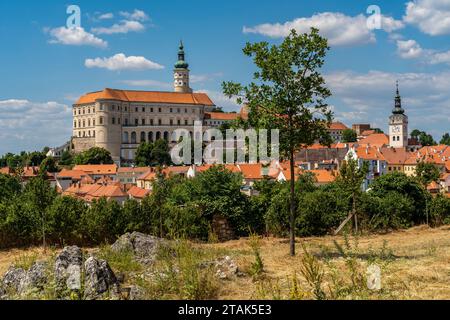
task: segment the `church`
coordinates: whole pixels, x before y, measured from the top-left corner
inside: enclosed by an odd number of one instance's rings
[[[178,60],[175,64],[173,73],[174,79],[174,92],[122,90],[107,88],[101,91],[88,93],[79,98],[73,106],[73,123],[72,148],[74,152],[82,152],[93,147],[102,147],[110,152],[114,161],[118,164],[133,162],[137,148],[143,142],[151,142],[161,139],[169,140],[174,130],[181,128],[193,133],[193,126],[196,121],[203,123],[205,130],[209,127],[216,127],[226,122],[236,119],[243,115],[239,113],[232,113],[216,112],[216,105],[207,94],[194,92],[190,86],[189,80],[190,74],[189,65],[186,60],[183,43],[181,41],[178,53]]]
[[[401,100],[397,81],[397,88],[396,92],[394,109],[392,110],[392,114],[389,118],[389,146],[396,148],[407,148],[409,144],[408,125],[408,117],[405,113],[405,111],[402,107]]]

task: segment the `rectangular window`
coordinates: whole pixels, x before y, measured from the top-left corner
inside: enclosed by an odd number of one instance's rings
[[[162,124],[162,120],[160,118],[158,121],[159,126],[160,125]]]
[[[138,119],[136,117],[135,122],[136,127],[138,124]]]
[[[144,125],[146,124],[146,121],[144,117],[141,122],[143,126]]]
[[[115,125],[115,118],[113,116],[112,120],[112,124]]]
[[[153,114],[154,110],[153,107],[152,109],[151,107],[150,112],[152,112]]]
[[[154,123],[153,119],[150,119],[150,124],[153,125]]]
[[[104,124],[103,123],[103,117],[100,117],[99,120],[100,125]]]

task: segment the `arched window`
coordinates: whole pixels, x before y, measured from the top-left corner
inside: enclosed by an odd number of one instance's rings
[[[124,132],[123,135],[123,143],[129,143],[129,134],[128,132]]]
[[[156,140],[160,140],[161,138],[161,132],[157,132],[156,135]]]
[[[131,142],[132,144],[136,144],[137,143],[136,132],[132,132],[131,135]]]
[[[166,132],[164,132],[164,140],[169,141],[169,134],[166,130]]]
[[[146,141],[146,133],[145,132],[141,132],[140,137],[140,141],[141,143]]]
[[[149,132],[148,135],[148,140],[149,142],[153,142],[153,132]]]

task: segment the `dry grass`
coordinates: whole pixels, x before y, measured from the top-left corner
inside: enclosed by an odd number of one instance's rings
[[[435,229],[431,229],[425,226],[421,226],[407,230],[384,234],[375,234],[362,236],[357,239],[358,249],[357,259],[364,265],[368,261],[367,254],[371,252],[379,252],[383,246],[387,246],[391,258],[383,270],[382,279],[383,288],[388,287],[392,294],[380,297],[386,299],[392,297],[398,299],[450,299],[450,226]],[[301,274],[302,249],[301,244],[305,245],[308,251],[316,257],[320,263],[326,267],[329,262],[341,269],[345,270],[345,261],[339,254],[334,245],[334,240],[341,244],[345,241],[343,236],[328,236],[297,239],[298,243],[297,249],[298,253],[296,257],[289,257],[288,252],[288,243],[285,239],[267,238],[261,239],[261,255],[264,266],[263,278],[270,283],[282,286],[289,286],[288,282],[292,279],[298,280],[300,291],[306,290],[307,283]],[[238,262],[240,270],[250,273],[251,266],[255,259],[247,238],[219,244],[205,244],[197,245],[209,252],[221,255],[229,255]],[[218,295],[218,299],[260,299],[258,283],[251,275],[222,281]],[[8,269],[9,265],[23,256],[36,254],[39,258],[46,256],[41,248],[21,249],[5,251],[0,251],[0,276]],[[350,242],[354,244],[354,239],[350,238]],[[47,256],[53,253],[47,251]]]
[[[393,257],[387,269],[382,276],[383,287],[389,286],[395,293],[395,298],[406,299],[450,299],[450,226],[435,229],[431,229],[425,226],[421,226],[407,230],[384,234],[362,236],[358,240],[359,251],[363,253],[369,252],[371,248],[380,250],[385,242]],[[286,281],[295,274],[302,284],[306,284],[300,273],[302,255],[300,243],[304,243],[310,252],[318,257],[319,261],[326,260],[322,257],[323,251],[330,251],[336,253],[333,242],[343,243],[343,236],[328,236],[320,238],[308,238],[298,239],[298,253],[296,257],[289,257],[288,252],[288,244],[286,240],[270,238],[262,239],[261,244],[261,253],[267,278],[273,283]],[[219,299],[248,299],[257,298],[257,286],[249,276],[225,282],[220,293]],[[213,244],[208,246],[234,252],[234,257],[242,269],[248,269],[253,261],[252,252],[248,250],[247,239],[242,239],[221,244]],[[336,256],[330,260],[343,267],[343,258]],[[360,259],[364,262],[364,256]]]

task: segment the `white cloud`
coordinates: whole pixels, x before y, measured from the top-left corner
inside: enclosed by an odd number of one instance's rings
[[[123,83],[129,86],[135,87],[146,88],[149,90],[153,89],[151,88],[171,89],[173,88],[173,85],[170,83],[154,80],[149,79],[145,80],[124,80],[120,82]]]
[[[376,41],[375,33],[367,27],[367,17],[361,14],[353,17],[345,15],[341,13],[327,12],[316,14],[310,17],[298,18],[288,22],[271,24],[269,23],[258,25],[254,27],[244,27],[242,32],[260,34],[274,38],[278,38],[287,36],[293,28],[301,33],[309,32],[311,27],[315,27],[319,29],[321,34],[328,38],[330,46],[340,46],[371,43]],[[388,32],[394,31],[403,27],[403,23],[392,18],[382,16],[382,29]]]
[[[397,52],[400,57],[406,59],[418,59],[422,62],[426,64],[450,64],[450,51],[438,52],[440,51],[429,49],[424,49],[414,40],[397,40]]]
[[[215,104],[217,107],[221,107],[226,111],[230,112],[235,111],[240,111],[240,107],[237,103],[236,99],[231,99],[227,97],[221,92],[216,91],[212,90],[203,89],[201,90],[197,90],[194,92],[205,93],[211,98],[211,99]]]
[[[0,145],[0,155],[9,152],[19,152],[23,150],[39,150],[46,146],[59,146],[70,139],[72,128],[72,112],[69,106],[55,102],[34,102],[23,99],[9,99],[0,101],[0,139],[2,142]]]
[[[219,77],[223,77],[223,73],[219,72],[218,73],[208,74],[197,74],[199,75],[194,74],[190,75],[190,82],[194,84],[197,83],[203,83],[211,81]]]
[[[422,32],[433,36],[450,34],[450,0],[415,0],[407,3],[406,8],[406,13],[403,19],[406,23],[417,26]]]
[[[112,13],[105,13],[100,15],[99,14],[98,19],[103,20],[113,19],[114,18],[114,14]]]
[[[121,15],[126,18],[131,20],[138,21],[148,21],[149,19],[149,17],[144,11],[136,9],[132,12],[133,13],[121,11],[120,14]]]
[[[96,34],[125,34],[129,32],[139,32],[145,30],[145,26],[139,22],[137,21],[129,21],[125,20],[118,23],[120,24],[115,24],[109,27],[104,27],[92,28],[91,31]]]
[[[414,40],[397,40],[397,51],[400,57],[406,59],[415,59],[421,57],[424,52],[420,45]]]
[[[84,45],[105,48],[109,45],[107,42],[101,39],[86,31],[81,27],[68,28],[64,27],[60,27],[48,30],[47,30],[53,38],[50,41],[50,43],[55,43],[67,45],[83,46]]]
[[[107,69],[112,71],[127,70],[132,70],[163,69],[164,66],[149,60],[142,56],[131,56],[127,57],[124,53],[119,53],[109,58],[105,58],[85,59],[85,66],[88,68],[102,68]]]
[[[403,105],[410,119],[410,129],[418,128],[432,133],[439,139],[444,131],[448,131],[448,124],[450,120],[450,90],[450,72],[432,73],[392,73],[377,71],[371,71],[367,73],[357,73],[348,71],[326,74],[325,79],[333,94],[332,98],[337,118],[349,124],[357,122],[371,123],[386,130],[388,118],[394,105],[395,83],[399,79]]]

